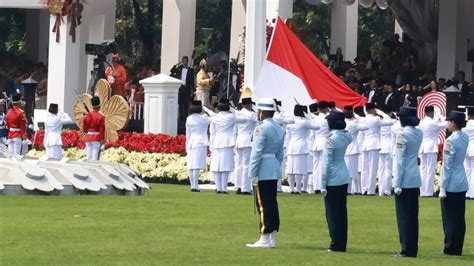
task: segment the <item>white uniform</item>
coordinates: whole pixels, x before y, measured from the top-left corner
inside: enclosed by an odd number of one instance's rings
[[[199,190],[199,170],[208,168],[206,162],[209,143],[208,138],[208,127],[212,120],[208,116],[194,113],[187,117],[186,122],[186,142],[187,162],[187,166],[189,173],[191,189]]]
[[[62,113],[57,115],[49,113],[44,123],[45,129],[45,133],[43,143],[46,150],[46,157],[49,158],[60,160],[62,159],[62,139],[61,137],[63,124],[67,124],[72,123],[72,120],[68,114]]]
[[[310,148],[310,152],[308,153],[307,160],[307,173],[303,178],[303,190],[304,192],[308,192],[308,186],[314,187],[313,186],[313,174],[312,176],[313,168],[313,153]],[[314,142],[315,134],[315,130],[311,129],[310,131],[309,129],[308,140],[307,138],[308,147],[312,147],[312,146]],[[317,124],[316,120],[315,122],[316,115],[311,114],[312,117],[311,120],[313,124]]]
[[[236,129],[235,125],[238,123],[244,123],[246,120],[228,112],[221,111],[213,117],[210,126],[210,143],[212,148],[211,165],[210,169],[213,173],[218,193],[219,192],[227,192],[227,184],[230,172],[234,171],[234,149],[236,142]]]
[[[236,189],[240,188],[242,192],[251,192],[251,188],[252,188],[249,176],[248,177],[249,168],[249,164],[251,151],[252,139],[253,134],[258,121],[255,112],[250,111],[244,108],[242,110],[236,113],[236,115],[246,120],[246,122],[237,125],[237,136],[235,150],[235,163],[236,165],[234,173],[235,177],[235,187]]]
[[[361,149],[363,153],[364,159],[363,158],[364,163],[361,176],[362,193],[366,193],[369,195],[375,195],[376,187],[376,178],[378,166],[379,156],[379,152],[381,148],[380,139],[380,128],[383,126],[389,126],[393,125],[394,121],[390,120],[383,120],[377,115],[368,114],[364,120],[368,128],[365,132],[364,141]]]
[[[392,170],[393,160],[391,154],[391,140],[392,142],[391,126],[384,126],[380,128],[381,138],[381,148],[379,154],[379,163],[378,167],[379,179],[379,196],[387,196],[391,195],[392,185]],[[392,120],[387,116],[382,120],[387,121]]]
[[[461,130],[468,135],[469,139],[469,143],[466,155],[465,163],[464,163],[466,171],[466,175],[468,182],[468,186],[469,188],[466,194],[466,197],[469,198],[474,199],[474,120],[471,120],[467,121],[466,127]]]
[[[418,127],[423,133],[423,137],[419,152],[421,157],[420,168],[421,177],[422,185],[420,191],[420,196],[424,197],[429,196],[429,197],[433,196],[434,190],[434,179],[436,167],[438,153],[439,137],[438,137],[440,130],[447,129],[447,122],[437,121],[430,117],[427,116],[421,120]]]
[[[287,152],[288,159],[287,166],[287,171],[289,179],[290,187],[291,192],[294,192],[294,183],[296,177],[297,192],[301,193],[301,187],[303,178],[307,173],[307,157],[309,153],[309,149],[307,140],[309,134],[309,130],[313,129],[315,130],[319,128],[318,126],[313,124],[310,120],[300,117],[295,117],[295,123],[287,126],[287,133],[289,141]]]
[[[352,180],[348,187],[348,193],[354,194],[357,193],[361,193],[360,174],[358,170],[359,158],[360,153],[360,149],[358,140],[359,134],[363,134],[361,131],[367,130],[367,128],[363,122],[363,119],[354,117],[351,119],[345,119],[346,125],[346,130],[351,134],[352,138],[352,142],[347,146],[345,156],[345,162]]]
[[[285,174],[286,167],[285,166],[287,157],[286,152],[287,146],[289,141],[288,138],[287,129],[287,125],[292,124],[295,122],[294,117],[292,116],[287,116],[282,112],[275,112],[273,120],[282,127],[285,133],[284,146],[284,158],[281,166],[282,170],[282,176],[286,175]],[[282,190],[281,183],[282,179],[278,179],[277,188],[277,190],[281,192]]]
[[[330,133],[328,124],[326,118],[327,114],[321,113],[314,119],[313,123],[319,127],[314,132],[314,140],[312,144],[310,149],[313,155],[313,173],[312,171],[313,182],[312,183],[314,191],[321,190],[321,168],[319,163],[321,158],[322,152],[325,147],[326,142],[328,137]]]

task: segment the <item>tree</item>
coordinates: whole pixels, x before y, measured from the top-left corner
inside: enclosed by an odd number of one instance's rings
[[[26,22],[25,11],[17,9],[0,9],[0,52],[5,51],[10,52],[16,54],[25,54],[25,42]]]

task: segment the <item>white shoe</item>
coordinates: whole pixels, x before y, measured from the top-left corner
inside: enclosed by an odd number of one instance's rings
[[[276,230],[271,233],[270,234],[270,245],[272,248],[276,248],[276,240],[277,236],[277,232]]]
[[[246,247],[255,248],[271,248],[270,239],[270,234],[262,234],[259,240],[253,244],[246,244]]]

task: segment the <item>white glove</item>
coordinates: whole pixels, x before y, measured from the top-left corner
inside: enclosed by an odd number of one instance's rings
[[[402,193],[402,189],[397,187],[394,189],[394,191],[396,195],[400,195]]]
[[[446,189],[444,188],[440,188],[439,198],[443,199],[447,197],[446,193]]]
[[[253,178],[252,176],[251,181],[252,186],[257,186],[258,182],[258,179],[254,177]]]
[[[327,194],[327,190],[325,189],[321,189],[321,193],[325,198]]]

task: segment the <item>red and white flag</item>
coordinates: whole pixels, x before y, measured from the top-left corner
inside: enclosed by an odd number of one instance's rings
[[[282,101],[283,108],[287,110],[291,110],[295,103],[294,98],[301,104],[308,104],[312,103],[314,99],[318,101],[335,101],[337,107],[342,109],[346,105],[361,106],[368,102],[366,98],[356,93],[326,67],[298,38],[279,17],[268,49],[266,58],[262,66],[253,94],[256,98],[271,97]]]

